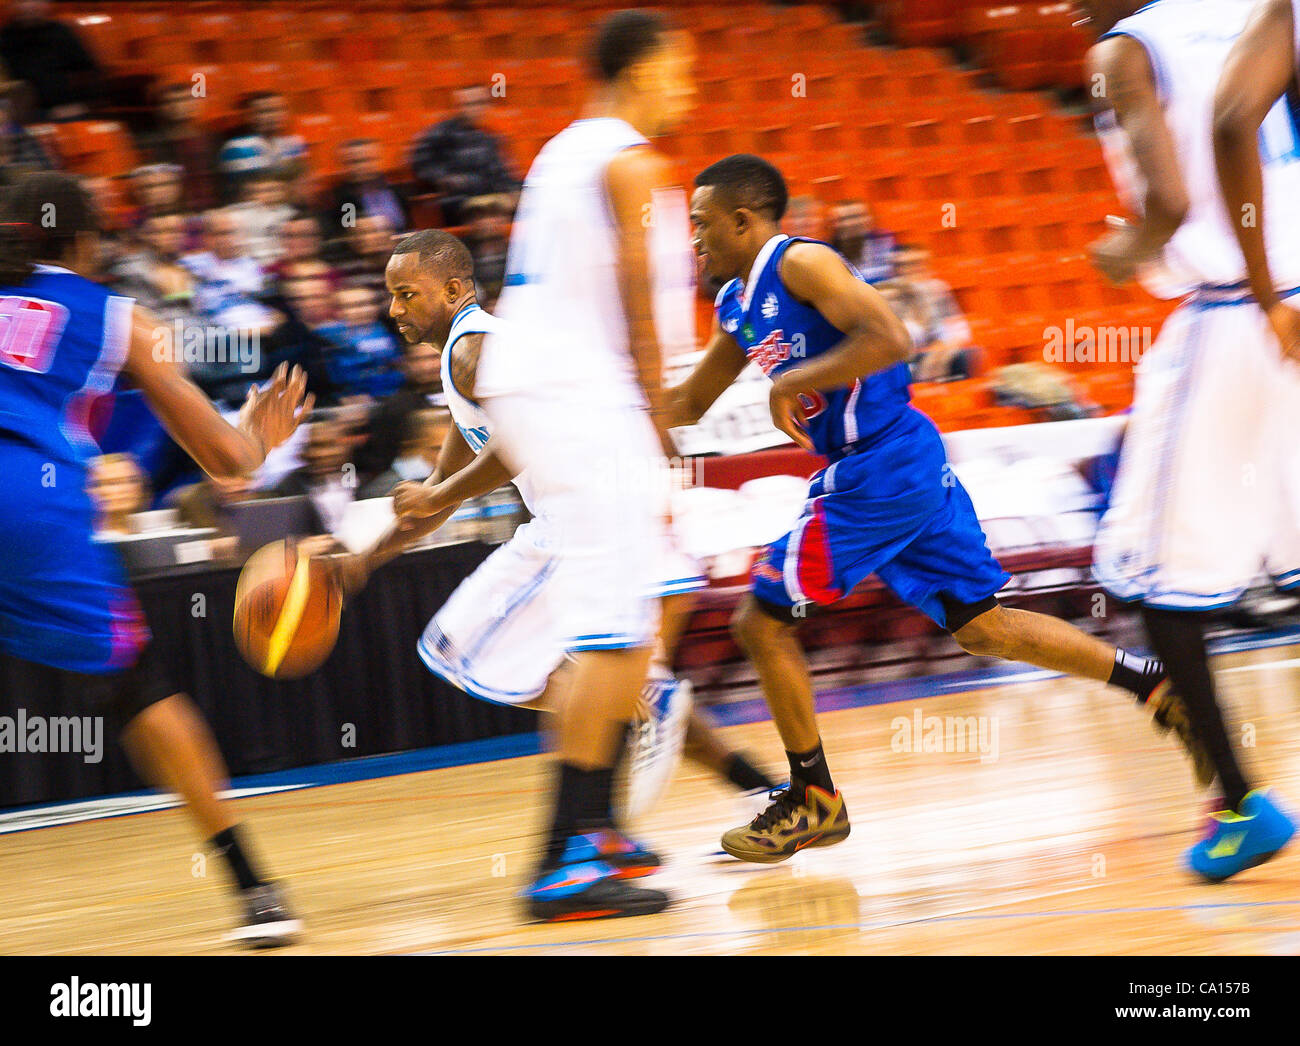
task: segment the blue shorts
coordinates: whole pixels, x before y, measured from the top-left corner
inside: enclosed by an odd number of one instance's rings
[[[840,600],[871,574],[877,575],[899,598],[921,610],[942,627],[946,627],[946,601],[973,605],[989,599],[1010,580],[990,552],[968,495],[949,466],[939,434],[929,419],[913,408],[869,446],[836,461],[812,478],[806,510],[791,532],[763,550],[752,569],[752,592],[758,599],[777,606],[826,605]]]

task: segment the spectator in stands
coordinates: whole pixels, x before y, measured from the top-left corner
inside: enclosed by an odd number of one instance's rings
[[[322,258],[322,240],[320,227],[315,218],[307,214],[297,213],[282,224],[279,229],[281,256],[267,268],[267,274],[276,286],[288,280],[307,275],[324,275],[335,292],[339,288],[342,277],[338,271],[324,262]]]
[[[176,508],[183,525],[199,529],[215,528],[225,536],[227,532],[223,512],[226,506],[254,499],[260,496],[254,489],[251,478],[242,476],[220,479],[205,476],[200,482],[177,488],[170,493],[165,500],[165,504]]]
[[[23,97],[31,94],[30,88],[25,83],[14,81],[6,84],[0,84],[0,185],[10,184],[19,174],[35,170],[52,170],[58,166],[53,157],[37,137],[26,128]]]
[[[466,207],[469,229],[464,238],[473,258],[478,302],[487,310],[491,310],[501,290],[505,274],[509,229],[509,212],[499,197],[488,197],[469,202]]]
[[[240,191],[241,200],[230,207],[239,225],[243,252],[265,269],[279,259],[284,249],[280,234],[281,226],[295,216],[295,210],[286,200],[286,184],[283,179],[263,174],[253,174],[243,181]]]
[[[282,282],[279,296],[270,301],[288,317],[268,341],[265,367],[273,367],[284,361],[299,365],[307,372],[309,389],[321,404],[334,404],[343,393],[330,377],[328,361],[343,349],[328,334],[337,322],[334,294],[324,265],[314,270],[304,265],[305,274]]]
[[[822,204],[814,196],[803,195],[789,198],[784,224],[785,231],[791,236],[800,236],[821,240],[824,234],[824,220]]]
[[[254,174],[270,175],[287,181],[297,177],[305,165],[307,154],[306,144],[301,137],[287,132],[288,109],[283,96],[274,92],[257,92],[246,97],[242,104],[244,124],[221,148],[218,154],[218,166],[222,179],[224,199],[231,201],[240,198],[240,187],[243,180]]]
[[[131,195],[137,210],[137,222],[142,221],[153,215],[180,213],[184,210],[182,172],[180,167],[169,164],[158,163],[136,167],[130,174]]]
[[[372,138],[348,140],[339,147],[339,158],[344,174],[333,190],[331,205],[325,221],[335,225],[349,218],[353,220],[362,216],[379,215],[386,219],[393,230],[405,230],[410,224],[408,207],[403,192],[389,182],[382,169],[379,145]]]
[[[180,170],[183,184],[183,198],[188,209],[199,211],[207,210],[217,203],[215,171],[217,164],[216,153],[211,135],[198,121],[199,100],[194,96],[190,87],[182,82],[166,85],[159,93],[156,112],[157,123],[154,129],[141,137],[141,150],[154,163],[172,165]]]
[[[481,126],[490,99],[487,89],[478,84],[459,89],[455,95],[458,113],[433,127],[417,140],[413,154],[413,168],[418,181],[439,194],[444,225],[455,226],[465,223],[464,203],[478,196],[503,195],[510,197],[506,204],[512,211],[520,186],[504,160],[497,138]]]
[[[447,404],[440,377],[440,352],[427,342],[405,346],[400,364],[404,380],[400,388],[381,402],[371,413],[367,440],[357,452],[357,463],[365,475],[375,476],[389,468],[398,453],[408,417],[418,411],[432,407],[443,407]]]
[[[317,517],[312,532],[322,534],[333,533],[337,530],[349,505],[355,500],[356,484],[355,472],[350,463],[350,449],[346,425],[336,420],[318,420],[310,424],[303,450],[303,465],[286,476],[274,489],[274,496],[306,496],[310,501]]]
[[[130,534],[129,516],[148,508],[149,502],[148,488],[144,474],[136,460],[130,454],[109,454],[95,457],[91,463],[88,481],[89,493],[98,511],[94,533],[103,537],[119,537]]]
[[[915,353],[910,364],[913,381],[942,381],[974,377],[979,371],[982,353],[971,343],[971,331],[948,285],[930,273],[928,252],[923,248],[906,244],[895,252],[897,278],[888,285],[891,304],[912,335]]]
[[[330,378],[341,396],[380,399],[397,391],[404,379],[399,366],[402,356],[400,345],[393,333],[379,321],[378,300],[372,290],[364,285],[341,289],[336,296],[338,321],[320,328],[320,333],[338,347],[325,358]]]
[[[185,218],[179,214],[156,214],[146,219],[139,232],[137,249],[124,257],[114,267],[112,273],[114,288],[132,297],[166,323],[171,325],[178,317],[186,325],[200,322],[194,312],[196,284],[193,274],[181,262],[185,244]]]
[[[359,496],[363,499],[389,496],[396,485],[405,481],[422,482],[432,474],[452,423],[449,410],[429,408],[415,411],[406,418],[403,438],[397,455],[386,470],[363,487]]]
[[[12,78],[31,85],[38,114],[52,120],[76,119],[86,114],[89,104],[101,96],[103,75],[99,64],[71,26],[49,17],[51,6],[46,0],[15,0],[11,19],[0,28],[0,62]]]
[[[393,248],[393,228],[385,217],[378,214],[359,217],[353,226],[345,229],[345,237],[336,250],[337,267],[346,285],[366,285],[377,293],[385,293],[384,272]]]
[[[869,283],[876,284],[893,278],[895,274],[893,256],[895,241],[891,233],[876,228],[870,210],[863,202],[843,199],[831,209],[831,245],[854,265]]]

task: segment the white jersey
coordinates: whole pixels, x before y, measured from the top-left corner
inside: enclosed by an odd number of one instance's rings
[[[1105,36],[1128,35],[1143,45],[1154,72],[1159,96],[1175,147],[1190,206],[1184,222],[1164,249],[1161,258],[1141,269],[1139,279],[1150,292],[1162,298],[1180,297],[1200,287],[1240,284],[1248,275],[1219,188],[1213,150],[1212,127],[1214,92],[1231,47],[1241,33],[1253,7],[1253,0],[1156,0],[1120,22]],[[1272,271],[1281,288],[1300,287],[1300,131],[1285,97],[1268,113],[1259,133],[1265,183],[1265,229]],[[1126,139],[1110,109],[1097,117],[1098,133],[1116,188],[1125,204],[1140,214],[1146,187]]]
[[[632,358],[619,284],[617,231],[606,189],[606,171],[611,160],[625,149],[648,144],[646,139],[626,122],[612,118],[579,119],[546,144],[533,163],[523,187],[510,241],[505,284],[496,308],[497,315],[527,335],[527,345],[515,341],[509,351],[495,348],[502,339],[491,339],[494,347],[479,374],[479,391],[494,396],[527,387],[565,388],[579,395],[624,407],[645,404]],[[658,192],[645,222],[655,321],[665,360],[678,351],[694,350],[694,266],[685,194],[680,188]]]
[[[491,425],[487,414],[473,397],[474,390],[460,390],[454,382],[451,364],[453,346],[463,335],[477,333],[503,333],[507,328],[499,318],[488,313],[476,304],[469,304],[460,310],[454,318],[447,338],[442,350],[440,364],[442,385],[451,416],[471,450],[476,454],[480,453],[491,437]],[[514,481],[523,502],[531,514],[537,515],[529,497],[531,493],[525,474],[521,473]]]

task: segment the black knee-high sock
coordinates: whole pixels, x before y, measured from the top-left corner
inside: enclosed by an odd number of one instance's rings
[[[236,881],[239,890],[245,890],[265,884],[265,880],[257,873],[241,842],[240,835],[240,826],[236,825],[226,829],[211,838],[211,844],[227,862]]]
[[[560,864],[568,839],[572,836],[609,826],[613,769],[609,768],[583,769],[567,762],[561,763],[554,815],[543,864],[544,868],[553,868]]]
[[[1143,607],[1142,614],[1153,648],[1163,661],[1187,709],[1192,725],[1216,768],[1228,809],[1237,810],[1245,796],[1251,789],[1236,759],[1216,696],[1213,678],[1208,662],[1202,616],[1198,612],[1174,611]]]
[[[801,753],[787,751],[791,775],[791,787],[799,794],[799,798],[803,798],[802,791],[810,784],[833,794],[835,790],[822,745],[819,740],[818,745],[810,751]]]

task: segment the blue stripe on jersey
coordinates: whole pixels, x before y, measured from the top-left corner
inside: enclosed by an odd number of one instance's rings
[[[765,247],[766,259],[750,277],[752,285],[747,287],[738,279],[730,281],[718,295],[716,309],[720,325],[770,377],[837,348],[845,336],[812,306],[799,301],[786,288],[779,273],[784,252],[796,242],[820,242],[801,238],[782,237]],[[853,444],[870,445],[884,435],[909,409],[909,368],[901,362],[862,379],[847,387],[821,391],[811,398],[805,397],[805,417],[816,451],[835,460],[847,453]],[[863,278],[848,261],[843,262],[858,279]]]

